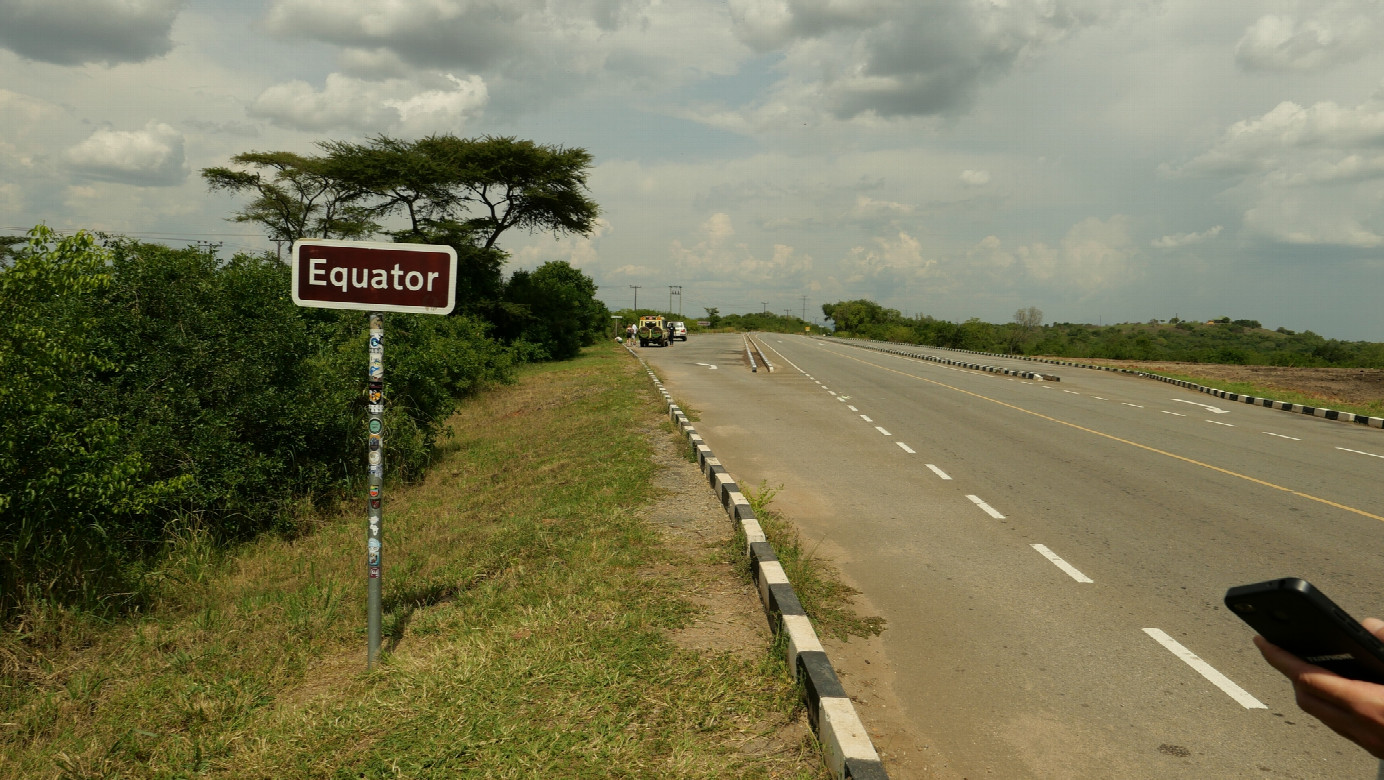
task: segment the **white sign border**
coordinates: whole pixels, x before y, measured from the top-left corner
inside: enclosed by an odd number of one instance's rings
[[[299,306],[313,308],[449,315],[455,307],[458,256],[455,248],[445,245],[432,245],[367,241],[355,241],[309,238],[296,240],[292,246],[290,267],[292,301]],[[302,299],[299,294],[300,247],[306,245],[352,248],[435,253],[446,253],[449,258],[449,285],[446,307],[412,306],[393,304],[366,304],[351,302],[323,301],[311,299]]]

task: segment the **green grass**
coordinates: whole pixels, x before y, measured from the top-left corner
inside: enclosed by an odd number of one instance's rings
[[[648,432],[657,431],[662,408],[642,370],[621,351],[601,345],[569,363],[528,368],[515,386],[492,391],[464,405],[422,484],[384,491],[384,652],[374,672],[365,672],[365,503],[314,524],[314,532],[294,539],[269,538],[223,553],[192,530],[179,539],[156,572],[159,600],[148,612],[108,623],[80,613],[34,605],[0,639],[0,778],[191,777],[279,778],[488,777],[823,777],[808,738],[773,750],[757,749],[800,708],[793,679],[767,647],[757,661],[684,650],[668,635],[696,618],[675,577],[657,574],[706,552],[669,549],[637,513],[653,496],[654,463]]]
[[[757,489],[742,485],[741,490],[747,499],[797,595],[805,611],[821,634],[846,641],[850,636],[865,637],[882,633],[886,622],[882,617],[862,616],[850,606],[850,599],[859,592],[844,583],[835,569],[828,562],[815,558],[815,550],[803,550],[797,527],[770,506],[779,488],[771,487],[764,480]],[[744,539],[742,533],[735,542],[743,551]]]

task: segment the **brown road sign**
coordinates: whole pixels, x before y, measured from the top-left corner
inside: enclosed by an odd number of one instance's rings
[[[295,304],[308,307],[443,314],[450,312],[455,302],[456,251],[450,246],[315,239],[302,239],[294,243],[292,254],[292,294]]]

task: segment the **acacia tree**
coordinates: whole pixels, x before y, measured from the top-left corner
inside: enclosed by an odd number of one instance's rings
[[[271,241],[290,243],[304,237],[350,239],[367,237],[378,231],[379,226],[370,219],[371,211],[359,203],[368,193],[355,184],[334,175],[330,161],[286,152],[249,152],[234,156],[231,162],[242,168],[218,167],[203,169],[202,173],[211,190],[235,193],[252,192],[256,196],[231,219],[237,222],[253,222],[264,226]]]
[[[448,133],[407,141],[379,135],[364,143],[329,141],[318,143],[325,156],[306,157],[286,152],[254,152],[236,156],[231,162],[272,172],[272,179],[260,173],[224,168],[204,168],[203,175],[213,190],[255,191],[259,196],[232,219],[266,225],[275,241],[305,237],[360,237],[383,231],[378,221],[401,215],[407,226],[389,233],[397,240],[432,240],[439,236],[493,250],[501,234],[512,228],[586,235],[594,227],[599,207],[588,197],[586,180],[592,157],[585,149],[543,145],[510,137],[459,138]]]

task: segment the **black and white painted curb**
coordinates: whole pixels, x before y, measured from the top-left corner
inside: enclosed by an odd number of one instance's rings
[[[982,364],[951,360],[930,355],[919,354],[899,348],[913,346],[888,342],[848,339],[833,339],[837,342],[896,355],[974,370],[1020,377],[1037,381],[1060,382],[1060,377],[1050,374],[1044,374]]]
[[[809,722],[825,754],[826,761],[837,778],[859,780],[888,780],[886,773],[864,725],[836,675],[812,625],[747,499],[645,361],[626,345],[629,353],[639,360],[666,402],[669,414],[696,454],[697,462],[745,544],[748,562],[770,625],[776,636],[786,639],[786,660],[803,687]]]
[[[1128,374],[1172,384],[1180,387],[1215,396],[1224,400],[1269,408],[1331,420],[1354,423],[1384,429],[1384,418],[1284,402],[1226,391],[1211,387],[1146,372],[1094,364],[1087,364],[1020,355],[997,356],[992,354],[937,347],[927,347],[931,349],[944,349],[957,352],[1047,363],[1078,368]],[[957,365],[967,365],[931,356],[912,354],[896,350],[901,344],[863,340],[836,339],[841,342],[872,349]],[[1043,380],[1056,381],[1055,377],[1040,375]]]

